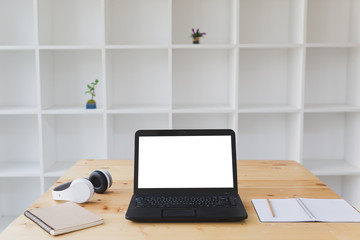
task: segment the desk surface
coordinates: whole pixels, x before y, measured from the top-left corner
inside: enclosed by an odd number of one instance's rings
[[[131,197],[133,188],[133,161],[123,160],[80,160],[61,178],[56,182],[54,186],[79,177],[87,177],[94,169],[108,169],[113,177],[113,187],[105,194],[96,194],[90,202],[80,205],[103,217],[105,222],[103,225],[55,237],[59,239],[75,239],[79,240],[100,239],[172,239],[278,239],[359,239],[360,233],[360,224],[354,223],[261,223],[258,218],[251,202],[252,198],[294,198],[298,197],[317,198],[340,198],[337,194],[332,191],[311,173],[299,164],[292,161],[238,161],[239,192],[249,216],[246,221],[231,223],[135,223],[125,219],[125,213]],[[28,219],[21,215],[0,235],[0,239],[19,239],[48,239],[53,238]],[[51,196],[51,191],[48,191],[33,204],[30,208],[54,205],[60,203],[53,200]]]

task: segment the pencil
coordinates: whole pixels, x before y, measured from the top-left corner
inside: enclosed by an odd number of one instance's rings
[[[275,214],[269,199],[267,199],[268,204],[271,211],[273,217],[275,217]]]

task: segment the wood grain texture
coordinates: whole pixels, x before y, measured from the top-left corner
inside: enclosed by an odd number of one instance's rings
[[[297,197],[314,198],[341,198],[301,165],[293,161],[250,161],[244,160],[238,161],[238,172],[239,192],[249,216],[246,221],[233,223],[135,223],[125,219],[125,215],[133,190],[133,160],[80,160],[61,178],[56,182],[54,186],[79,177],[87,177],[94,169],[107,169],[113,175],[113,187],[104,194],[95,194],[91,201],[80,205],[103,217],[105,221],[103,225],[55,237],[59,239],[75,239],[79,240],[100,239],[169,239],[173,240],[180,239],[291,239],[360,239],[360,223],[261,223],[258,218],[251,202],[252,198],[293,198]],[[0,240],[43,239],[53,238],[44,231],[21,214],[0,236]],[[62,201],[53,201],[50,189],[29,208],[34,208],[59,204]]]

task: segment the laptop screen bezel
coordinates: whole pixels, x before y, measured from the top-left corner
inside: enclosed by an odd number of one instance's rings
[[[178,129],[174,130],[138,130],[135,134],[135,156],[134,173],[134,194],[144,194],[169,193],[174,194],[178,193],[182,194],[185,193],[192,194],[219,193],[228,194],[237,193],[238,186],[237,181],[237,170],[236,153],[235,132],[230,129]],[[139,138],[148,136],[231,136],[232,163],[233,173],[233,188],[138,188],[138,184],[139,154]]]

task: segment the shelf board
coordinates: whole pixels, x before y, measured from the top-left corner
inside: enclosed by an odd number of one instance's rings
[[[17,218],[17,216],[1,216],[0,219],[0,234],[2,233],[9,224]]]
[[[73,166],[74,162],[57,162],[54,164],[46,170],[45,171],[44,176],[47,177],[60,177],[62,176]]]
[[[318,176],[342,175],[360,175],[360,168],[354,166],[354,165],[350,164],[343,160],[304,160],[304,166],[308,169],[314,174]]]
[[[94,109],[86,109],[84,104],[84,106],[83,107],[79,106],[54,106],[47,108],[43,109],[42,112],[44,114],[100,114],[104,113],[104,109],[100,108]]]
[[[32,45],[0,45],[0,50],[35,50],[36,48],[36,46]]]
[[[311,48],[345,48],[356,47],[360,47],[360,43],[308,43],[304,46]]]
[[[135,45],[127,44],[125,45],[106,45],[105,48],[108,49],[167,49],[171,46],[169,45],[149,44],[140,45],[134,44]]]
[[[26,177],[39,176],[40,174],[40,163],[36,162],[22,162],[16,161],[14,162],[0,162],[0,177]]]
[[[282,113],[287,112],[298,112],[301,110],[300,109],[289,105],[273,104],[239,104],[239,108],[238,112],[241,113],[271,113],[278,112]]]
[[[303,46],[303,44],[291,44],[293,43],[285,44],[250,44],[252,43],[248,44],[247,43],[245,44],[241,43],[237,46],[240,48],[271,48],[298,48]]]
[[[133,105],[129,104],[127,105],[116,105],[112,106],[107,109],[107,113],[114,113],[112,114],[121,113],[168,113],[170,109],[169,106],[165,105]]]
[[[101,50],[102,48],[102,46],[100,45],[40,45],[39,48],[41,50]]]
[[[234,112],[234,108],[228,105],[174,105],[172,111],[174,113],[230,113]]]
[[[237,46],[234,44],[175,44],[171,46],[173,47],[171,48],[176,49],[229,49],[234,48]]]
[[[38,112],[37,108],[36,107],[12,106],[0,106],[0,115],[13,115],[32,114],[37,114]]]
[[[165,49],[169,48],[178,49],[229,49],[237,47],[242,48],[298,48],[303,46],[312,47],[359,47],[360,44],[297,44],[293,43],[285,44],[249,44],[244,44],[112,44],[104,45],[105,49]],[[103,45],[40,45],[39,48],[41,50],[71,50],[102,49]],[[18,46],[0,46],[0,50],[4,49],[15,50],[27,50],[36,49],[36,46]]]
[[[305,104],[304,112],[353,112],[360,111],[360,107],[355,106],[348,104]]]

